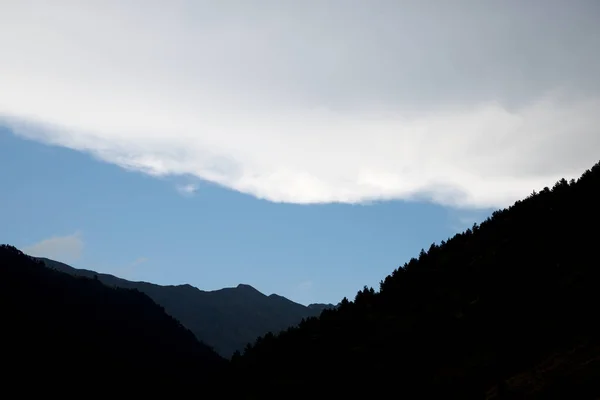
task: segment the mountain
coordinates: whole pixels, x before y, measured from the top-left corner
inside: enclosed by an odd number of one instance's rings
[[[319,318],[310,318],[278,335],[265,335],[232,360],[232,376],[251,398],[276,398],[282,393],[293,393],[297,397],[324,398],[366,393],[373,397],[392,395],[399,398],[522,399],[543,399],[556,398],[585,399],[600,398],[600,325],[596,321],[600,304],[600,265],[598,259],[600,215],[600,164],[596,164],[576,181],[559,180],[551,189],[546,187],[509,207],[494,212],[490,218],[451,238],[432,245],[381,281],[379,291],[366,287],[351,301],[344,299],[338,308],[323,311]]]
[[[307,307],[275,294],[267,296],[249,285],[241,284],[234,288],[226,288],[214,291],[202,291],[190,285],[163,286],[144,282],[133,282],[110,275],[83,269],[77,269],[63,263],[44,258],[39,258],[50,268],[76,276],[82,276],[90,278],[97,277],[99,281],[109,286],[140,290],[164,308],[166,312],[178,320],[195,334],[197,338],[212,346],[221,356],[229,358],[237,351],[242,351],[247,344],[253,341],[258,337],[270,332],[276,333],[287,328],[298,324],[302,319],[318,315],[325,309],[334,305],[314,304]]]
[[[204,344],[146,295],[136,290],[111,288],[94,279],[73,276],[47,268],[39,261],[10,246],[2,245],[0,249],[0,304],[3,390],[7,390],[8,385],[20,385],[19,392],[24,393],[33,387],[39,390],[60,389],[63,393],[68,390],[84,391],[105,389],[120,390],[122,385],[146,390],[174,385],[178,387],[210,386],[228,362]]]

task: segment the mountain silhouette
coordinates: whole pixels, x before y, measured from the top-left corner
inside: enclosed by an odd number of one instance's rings
[[[449,239],[433,244],[382,280],[378,291],[366,287],[351,301],[345,298],[338,308],[323,311],[320,317],[310,318],[278,335],[265,334],[232,359],[232,377],[254,398],[277,398],[282,393],[294,393],[295,397],[318,398],[340,398],[366,392],[371,397],[423,398],[498,399],[600,399],[600,325],[596,321],[600,304],[600,268],[598,252],[600,217],[600,164],[596,164],[576,181],[561,179],[551,188],[546,187],[509,207],[495,212],[483,222]]]
[[[17,385],[20,394],[32,388],[45,391],[52,389],[70,392],[78,387],[84,391],[90,391],[89,385],[119,389],[120,385],[128,388],[137,387],[141,390],[173,386],[186,387],[211,384],[228,363],[208,346],[198,341],[193,334],[146,295],[136,290],[111,288],[94,279],[73,276],[47,268],[39,261],[10,246],[2,245],[0,249],[0,317],[3,325],[0,331],[3,371],[0,379],[5,392],[9,385]]]
[[[210,345],[223,357],[229,358],[237,351],[242,351],[247,344],[253,342],[256,338],[269,332],[276,333],[301,322],[303,318],[317,316],[325,309],[334,305],[320,304],[305,306],[294,302],[284,297],[274,294],[267,296],[250,285],[240,284],[234,288],[228,288],[212,291],[204,291],[187,284],[182,285],[164,286],[143,282],[133,282],[110,275],[83,269],[77,269],[63,263],[45,258],[39,258],[48,267],[71,275],[92,278],[96,276],[101,282],[109,286],[140,290],[164,308],[166,312],[178,320],[195,334],[198,339]]]
[[[335,308],[317,304],[305,307],[277,295],[266,296],[247,284],[206,293],[189,285],[163,286],[125,280],[70,267],[60,263],[32,258],[9,246],[0,246],[0,304],[3,387],[19,379],[36,387],[69,389],[81,384],[141,389],[138,394],[157,387],[185,388],[228,398],[342,398],[366,395],[370,397],[491,399],[600,399],[600,325],[596,322],[600,301],[600,268],[597,248],[600,237],[600,162],[576,180],[561,179],[551,188],[546,187],[451,238],[431,245],[382,280],[378,291],[365,287],[351,300],[344,298]],[[179,322],[175,311],[197,329],[196,335],[230,334],[229,342],[269,329],[227,362]],[[282,325],[290,318],[289,327],[279,333],[266,325]],[[319,316],[301,317],[306,309]],[[239,327],[232,334],[229,323]],[[293,319],[288,313],[299,310]]]

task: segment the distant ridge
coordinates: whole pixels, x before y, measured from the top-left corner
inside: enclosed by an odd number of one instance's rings
[[[197,338],[213,347],[217,353],[227,358],[231,357],[236,350],[242,351],[248,343],[252,343],[259,337],[269,332],[276,333],[298,324],[302,319],[318,315],[325,309],[334,305],[314,304],[306,306],[294,302],[282,296],[274,294],[267,296],[248,284],[240,284],[236,286],[212,291],[204,291],[188,284],[163,286],[146,282],[133,282],[108,274],[103,274],[90,270],[74,268],[64,263],[45,258],[39,258],[48,267],[71,275],[92,278],[96,276],[105,285],[123,288],[136,289],[146,294],[186,327],[192,331]]]

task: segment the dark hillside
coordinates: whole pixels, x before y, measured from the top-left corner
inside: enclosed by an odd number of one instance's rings
[[[318,316],[322,310],[333,305],[311,305],[307,307],[275,294],[267,296],[249,285],[241,284],[235,287],[209,291],[204,291],[190,285],[175,285],[165,286],[144,282],[133,282],[110,275],[83,269],[77,269],[63,263],[44,258],[39,258],[50,268],[76,276],[96,277],[107,286],[139,290],[163,307],[167,313],[175,318],[196,335],[197,339],[202,341],[213,347],[222,357],[230,358],[234,352],[243,350],[246,344],[269,332],[279,332],[290,326],[295,326],[305,317]]]
[[[557,360],[571,360],[572,349],[580,348],[570,379],[553,377],[547,388],[559,378],[561,394],[569,393],[568,398],[592,398],[592,393],[597,395],[600,382],[597,363],[600,325],[596,320],[600,299],[600,264],[598,254],[600,215],[600,163],[576,181],[561,181],[536,193],[506,209],[495,212],[492,217],[445,242],[434,244],[384,279],[378,292],[368,288],[358,293],[353,301],[344,300],[338,309],[324,311],[320,318],[311,318],[279,335],[262,337],[240,357],[234,359],[233,367],[248,391],[262,397],[285,393],[305,394],[319,397],[318,393],[351,394],[364,389],[370,396],[380,392],[408,398],[483,398],[498,389],[504,398],[517,398],[514,380],[542,365],[555,354]],[[531,389],[545,399],[554,391],[533,385]],[[585,385],[575,384],[584,374],[588,374]],[[341,378],[313,379],[317,375]]]
[[[226,361],[207,346],[198,342],[193,334],[144,294],[136,290],[111,288],[94,279],[75,277],[47,268],[39,261],[25,255],[13,247],[2,245],[0,249],[0,313],[2,322],[0,334],[3,390],[10,384],[21,384],[21,390],[46,390],[53,386],[68,390],[76,386],[89,391],[91,386],[114,390],[125,388],[136,388],[140,392],[170,384],[199,386],[211,382],[213,375],[226,365]]]

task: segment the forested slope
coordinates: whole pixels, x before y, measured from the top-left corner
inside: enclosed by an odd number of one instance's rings
[[[352,301],[344,300],[338,309],[325,311],[320,318],[311,318],[277,336],[269,335],[260,338],[232,363],[233,372],[250,393],[259,397],[274,396],[278,393],[313,396],[352,394],[362,390],[369,394],[388,393],[409,398],[480,398],[501,395],[505,398],[535,397],[548,398],[557,393],[573,398],[592,398],[600,381],[597,364],[600,325],[596,321],[600,297],[600,268],[598,255],[600,216],[600,163],[574,181],[561,180],[552,188],[545,188],[508,208],[494,212],[490,218],[460,234],[429,248],[382,280],[379,292],[366,288]],[[569,362],[576,348],[582,361],[562,375],[557,365],[550,368],[559,375],[537,376],[536,384],[527,388],[514,382],[547,364],[551,357]],[[318,380],[314,376],[330,376]]]

